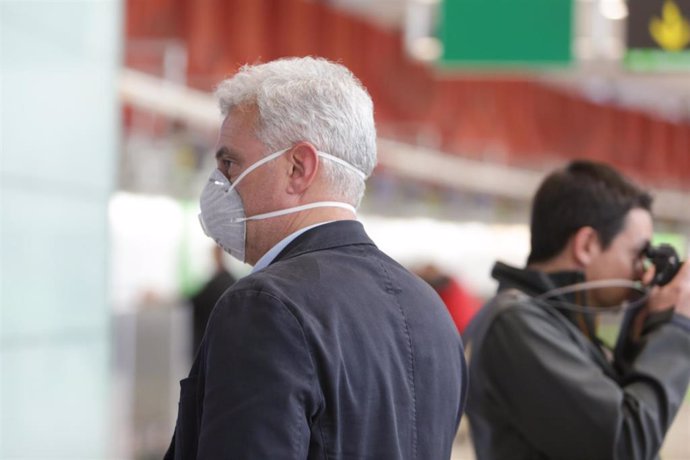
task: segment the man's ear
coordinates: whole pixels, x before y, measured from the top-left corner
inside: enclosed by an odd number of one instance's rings
[[[311,144],[307,142],[299,142],[287,153],[287,157],[289,164],[288,193],[300,195],[307,190],[314,181],[317,175],[319,168],[319,158],[316,148]]]
[[[571,238],[571,254],[576,263],[584,268],[586,267],[592,262],[593,258],[601,252],[601,247],[597,231],[593,228],[589,226],[579,228]]]

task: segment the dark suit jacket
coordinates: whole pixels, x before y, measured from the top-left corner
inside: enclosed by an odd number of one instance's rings
[[[377,249],[357,221],[337,221],[309,230],[290,243],[270,266],[237,282],[219,301],[212,314],[201,348],[188,378],[182,381],[177,427],[166,459],[425,459],[448,459],[464,403],[467,376],[461,340],[444,304],[428,285]]]

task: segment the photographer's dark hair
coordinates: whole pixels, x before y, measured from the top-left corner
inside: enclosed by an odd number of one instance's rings
[[[608,246],[614,238],[622,229],[628,212],[633,209],[640,208],[651,211],[652,198],[650,194],[629,181],[614,169],[606,164],[582,160],[572,161],[565,169],[554,171],[542,183],[532,201],[531,226],[531,252],[528,258],[528,264],[548,261],[560,253],[566,245],[569,238],[582,227],[589,226],[595,229],[604,248]]]

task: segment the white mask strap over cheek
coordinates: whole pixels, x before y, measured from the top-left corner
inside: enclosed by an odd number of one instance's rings
[[[287,152],[291,148],[287,148],[273,153],[257,161],[246,169],[233,181],[231,185],[230,190],[234,189],[245,176],[257,168],[268,162],[269,162]]]
[[[342,208],[350,211],[354,214],[356,214],[356,209],[351,205],[347,203],[331,201],[324,201],[322,202],[318,202],[310,203],[294,207],[284,209],[241,218],[236,218],[231,221],[234,223],[238,223],[253,220],[261,220],[280,216],[298,212],[305,210],[322,207],[333,207]]]

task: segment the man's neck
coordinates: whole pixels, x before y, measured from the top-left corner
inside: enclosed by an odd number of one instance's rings
[[[262,221],[255,222],[262,226],[251,230],[261,233],[261,237],[262,243],[255,248],[247,247],[246,262],[253,265],[265,254],[286,237],[304,228],[311,227],[322,223],[343,220],[355,220],[356,216],[351,212],[345,209],[337,208],[316,208],[305,211],[275,218],[274,222]]]

